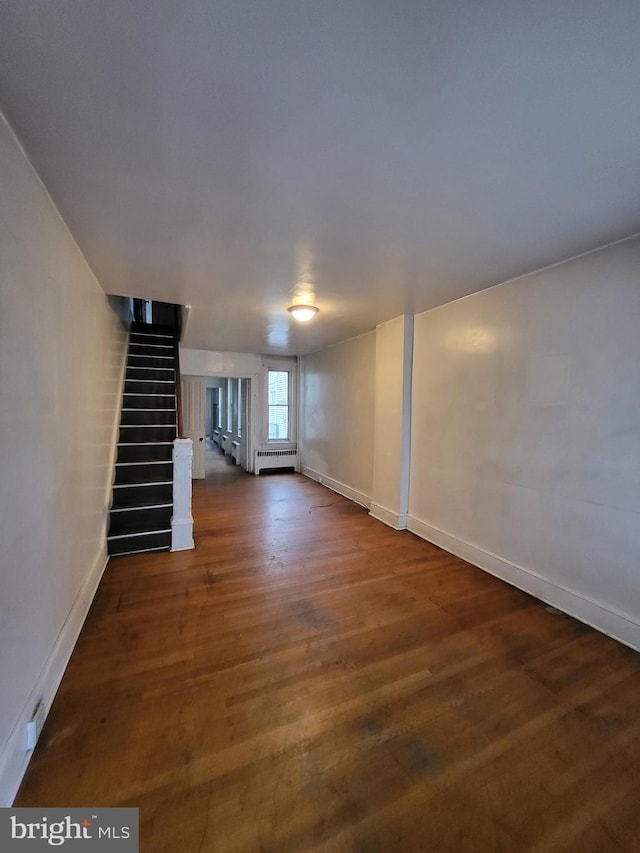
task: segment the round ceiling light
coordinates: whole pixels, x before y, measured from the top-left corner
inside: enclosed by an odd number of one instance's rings
[[[292,305],[287,309],[295,319],[301,322],[308,322],[317,314],[319,309],[317,307],[309,305]]]

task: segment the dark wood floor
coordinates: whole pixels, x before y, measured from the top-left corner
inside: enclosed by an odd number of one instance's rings
[[[299,475],[253,477],[212,457],[208,479],[194,485],[197,549],[191,552],[115,558],[110,562],[16,803],[22,806],[130,805],[140,807],[142,852],[252,851],[519,851],[587,853],[640,850],[640,655],[565,616],[550,614],[543,604],[407,533],[397,533],[368,517],[366,511]]]

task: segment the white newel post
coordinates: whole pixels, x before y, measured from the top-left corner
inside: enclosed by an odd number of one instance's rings
[[[173,514],[171,522],[172,536],[171,551],[194,549],[193,530],[193,519],[191,511],[192,489],[192,468],[193,448],[192,439],[175,439],[173,445]]]

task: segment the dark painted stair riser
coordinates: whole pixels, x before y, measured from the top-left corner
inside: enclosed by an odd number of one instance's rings
[[[152,324],[136,322],[131,323],[131,335],[134,336],[142,333],[146,336],[153,335],[174,338],[175,330],[173,327],[159,324]]]
[[[162,355],[150,355],[146,354],[129,354],[128,366],[139,368],[143,367],[150,368],[174,369],[174,358]]]
[[[143,504],[171,502],[173,494],[173,483],[155,484],[148,486],[122,486],[114,488],[113,499],[113,508],[128,507],[134,508]]]
[[[123,399],[124,408],[145,409],[153,409],[164,410],[168,409],[175,410],[175,393],[169,393],[163,392],[162,394],[138,392],[124,392]]]
[[[172,457],[173,445],[171,441],[164,443],[135,443],[119,444],[118,449],[117,462],[121,463],[128,462],[161,461],[172,462]]]
[[[119,442],[131,443],[144,442],[158,442],[173,441],[176,437],[176,430],[175,426],[169,425],[142,426],[138,425],[121,425],[119,436]]]
[[[127,408],[123,408],[121,418],[121,426],[146,425],[162,426],[162,425],[175,427],[176,414],[175,409],[159,409],[155,408],[145,409],[131,407],[127,404]]]
[[[173,477],[173,466],[171,462],[145,462],[143,463],[116,463],[116,470],[115,485],[128,484],[126,485],[139,484],[147,484],[151,483],[172,481]]]
[[[173,368],[153,368],[153,369],[128,365],[126,372],[126,380],[166,381],[175,382],[175,373]]]
[[[176,436],[175,353],[175,339],[173,330],[163,327],[134,324],[131,331],[126,371],[108,540],[108,551],[111,556],[154,550],[168,550],[171,546],[171,529],[173,482],[173,442]]]
[[[113,513],[111,521],[110,534],[115,535],[129,533],[143,532],[149,529],[165,529],[170,528],[172,510],[172,506],[155,505],[149,507],[123,511]]]
[[[132,379],[126,378],[124,392],[126,394],[151,395],[167,395],[175,397],[175,384],[173,380],[167,381],[160,380],[152,381],[143,378],[137,379]]]

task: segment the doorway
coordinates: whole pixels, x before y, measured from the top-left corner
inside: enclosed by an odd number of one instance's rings
[[[192,439],[194,448],[193,469],[193,479],[205,478],[208,470],[213,470],[219,462],[231,465],[238,465],[247,471],[251,453],[250,422],[251,380],[245,377],[195,376],[182,376],[183,396],[183,418],[185,435]]]

